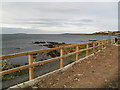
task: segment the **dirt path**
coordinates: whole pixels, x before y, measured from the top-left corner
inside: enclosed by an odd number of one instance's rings
[[[104,50],[98,53],[97,53],[93,56],[89,57],[89,58],[78,63],[77,63],[65,71],[57,73],[45,78],[45,79],[40,80],[40,82],[32,87],[45,88],[102,88],[106,87],[113,88],[117,88],[118,70],[118,47],[116,46],[110,46]]]

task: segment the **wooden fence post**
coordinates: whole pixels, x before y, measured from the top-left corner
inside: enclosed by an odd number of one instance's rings
[[[115,44],[115,38],[113,39],[114,41]]]
[[[106,40],[106,43],[108,47],[108,40]]]
[[[93,53],[95,53],[95,42],[93,42]]]
[[[107,39],[106,41],[106,48],[107,46]]]
[[[102,40],[102,50],[104,47],[104,40]]]
[[[112,39],[112,44],[114,44],[114,39]]]
[[[76,62],[79,58],[79,54],[78,52],[79,50],[79,46],[77,44],[76,49],[76,53],[77,51],[76,56]]]
[[[33,71],[33,67],[29,67],[29,80],[32,80],[34,78]],[[33,62],[33,55],[31,54],[29,55],[28,56],[28,62],[30,66]]]
[[[116,43],[115,42],[115,39],[114,37],[112,44]]]
[[[99,51],[100,49],[100,41],[98,41],[98,46],[99,44],[98,49]]]
[[[61,48],[60,51],[60,56],[63,57],[64,53],[64,48]],[[63,68],[63,58],[61,58],[60,61],[60,68]]]
[[[86,47],[87,50],[86,51],[86,56],[90,55],[89,54],[89,49],[88,51],[89,45],[87,42]]]
[[[107,47],[107,40],[105,40],[105,47]]]

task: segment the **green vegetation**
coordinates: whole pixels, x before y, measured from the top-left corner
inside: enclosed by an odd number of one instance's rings
[[[119,38],[116,44],[120,45],[120,40]]]
[[[108,33],[106,32],[97,32],[93,33],[93,35],[108,35]]]
[[[83,52],[79,52],[79,55],[83,57],[84,56],[86,55],[86,51],[81,51]]]
[[[16,68],[16,67],[20,67],[20,64],[13,64],[13,67]]]
[[[109,33],[107,32],[99,32],[91,33],[94,35],[110,35],[108,34],[113,35],[120,35],[120,31],[110,31]]]
[[[8,76],[3,76],[2,79],[2,81],[12,80],[12,78]]]
[[[75,47],[68,47],[70,48],[66,48],[67,52],[73,52],[75,49]]]
[[[86,45],[84,44],[79,46],[79,51],[81,49],[85,49],[86,47]]]
[[[69,61],[68,60],[69,64],[75,61],[74,58],[73,54],[72,56],[70,56],[68,57]]]
[[[29,70],[25,69],[21,71],[18,71],[8,74],[2,76],[2,81],[5,81],[13,79],[17,76],[19,76],[23,74],[28,73],[28,71]],[[2,71],[14,68],[22,66],[19,64],[12,64],[8,61],[10,60],[3,60],[2,63]]]
[[[21,71],[12,72],[14,73],[7,74],[3,76],[2,77],[2,81],[5,81],[13,79],[18,76],[28,73],[28,69],[25,69]]]

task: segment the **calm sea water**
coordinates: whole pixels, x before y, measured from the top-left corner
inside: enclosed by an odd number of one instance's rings
[[[54,34],[3,34],[2,37],[2,54],[4,55],[16,53],[29,51],[34,50],[43,49],[47,48],[47,47],[36,45],[38,44],[34,44],[31,42],[40,41],[49,41],[58,42],[73,43],[78,43],[87,42],[91,39],[101,40],[104,39],[108,39],[108,36],[96,35],[70,35]],[[24,59],[28,57],[24,56],[22,57],[18,57],[13,59],[9,59],[12,63],[23,64],[27,62],[27,59]],[[115,36],[111,37],[114,38],[114,37]],[[21,49],[16,49],[19,48]]]

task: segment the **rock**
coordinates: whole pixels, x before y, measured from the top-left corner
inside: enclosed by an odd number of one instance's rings
[[[28,65],[28,63],[25,63],[25,65]]]
[[[96,71],[91,71],[93,73]]]
[[[31,87],[35,89],[39,87],[37,87],[33,86],[35,87]]]
[[[42,44],[47,42],[44,41],[39,41],[41,42],[37,41],[35,42],[31,42],[34,44]]]
[[[111,67],[111,65],[108,66]]]
[[[78,76],[83,76],[83,74],[78,74]]]
[[[21,48],[17,48],[15,49],[19,49]]]
[[[90,61],[86,62],[89,63],[90,63]]]
[[[50,55],[52,57],[60,56],[60,53],[56,50],[55,50],[48,52],[47,55]]]
[[[93,67],[92,64],[91,67]]]
[[[48,48],[54,48],[56,46],[50,45],[48,45]]]
[[[39,42],[31,42],[34,44],[39,44]]]
[[[76,81],[79,79],[77,78],[73,79]]]
[[[32,55],[37,55],[37,53],[36,53]]]
[[[47,42],[43,41],[41,42],[35,41],[37,42],[31,42],[34,44],[43,44],[38,46],[45,46],[49,48],[54,48],[60,45],[65,44],[65,42],[60,43],[58,42]]]
[[[97,57],[94,57],[95,60]]]
[[[63,85],[63,88],[66,88],[66,85]]]
[[[88,40],[91,41],[98,41],[95,39],[91,40],[93,39]]]
[[[57,78],[57,81],[59,81],[59,78]]]
[[[48,48],[52,48],[56,47],[52,44],[46,44],[42,45],[38,45],[41,46],[47,46]]]
[[[47,43],[44,41],[42,42],[38,42],[41,43]]]
[[[56,84],[51,85],[54,87],[55,85]]]
[[[63,44],[65,44],[65,42],[60,43]]]
[[[105,79],[105,83],[106,82],[109,80]]]
[[[48,42],[46,43],[54,44],[58,44],[58,42]]]

